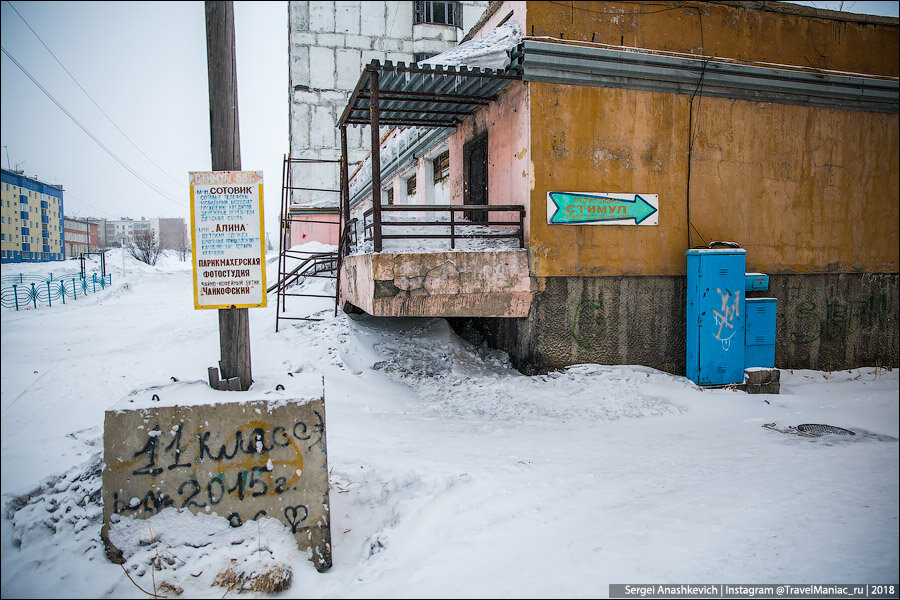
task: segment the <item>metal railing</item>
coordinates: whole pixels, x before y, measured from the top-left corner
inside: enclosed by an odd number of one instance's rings
[[[488,239],[513,238],[518,240],[520,248],[524,248],[524,226],[525,208],[520,205],[392,205],[380,207],[382,213],[420,212],[425,213],[448,213],[447,220],[382,220],[381,224],[382,230],[381,239],[450,239],[450,249],[456,249],[456,240],[481,238]],[[371,217],[375,209],[369,208],[363,215],[364,241],[374,241],[374,229]],[[489,220],[490,213],[516,213],[519,218],[512,220]],[[406,233],[384,233],[384,228],[406,228]],[[428,231],[438,231],[430,228],[442,227],[443,231],[431,233],[413,231],[411,230],[422,226]]]
[[[65,304],[68,297],[74,300],[92,293],[96,293],[110,287],[112,283],[112,274],[102,276],[94,272],[90,278],[72,277],[58,278],[22,275],[3,277],[3,285],[0,289],[0,304],[5,308],[18,310],[27,309],[37,309],[39,303],[52,307],[54,302]]]

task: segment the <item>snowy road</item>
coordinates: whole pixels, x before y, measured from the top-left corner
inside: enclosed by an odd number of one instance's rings
[[[443,320],[334,317],[328,300],[296,300],[290,312],[324,317],[322,322],[295,321],[274,333],[274,307],[251,310],[253,371],[256,381],[271,383],[291,371],[320,371],[325,375],[334,567],[321,575],[275,530],[248,531],[237,541],[224,529],[203,551],[188,545],[192,534],[225,521],[163,514],[150,521],[162,542],[151,549],[138,543],[146,524],[138,523],[128,565],[133,579],[148,590],[164,581],[190,597],[221,597],[224,589],[211,586],[213,575],[233,559],[253,564],[284,563],[294,571],[289,596],[336,597],[605,597],[610,583],[883,583],[895,580],[898,567],[898,371],[868,368],[842,372],[782,371],[781,395],[751,395],[729,390],[701,391],[686,379],[639,366],[582,365],[544,376],[525,377],[511,368],[505,355],[460,341]],[[215,312],[193,310],[189,264],[168,258],[154,270],[128,260],[126,272],[114,267],[112,290],[64,306],[2,314],[2,596],[144,597],[118,566],[106,561],[99,539],[99,458],[104,410],[137,387],[169,379],[200,379],[219,356]],[[772,421],[782,426],[822,422],[855,430],[856,437],[803,438],[763,428]],[[154,575],[145,567],[157,551],[179,558]],[[260,553],[260,535],[267,537],[269,552]]]

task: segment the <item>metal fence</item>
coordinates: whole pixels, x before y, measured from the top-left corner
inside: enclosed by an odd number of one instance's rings
[[[52,307],[54,303],[65,304],[67,299],[76,300],[80,297],[95,293],[111,286],[112,282],[112,274],[102,276],[94,272],[90,278],[77,276],[55,277],[50,273],[49,277],[18,274],[14,276],[3,276],[0,291],[0,304],[4,308],[19,310],[26,309],[37,309],[39,303]]]

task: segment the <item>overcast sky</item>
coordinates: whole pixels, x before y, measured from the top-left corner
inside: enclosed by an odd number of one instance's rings
[[[28,78],[4,52],[2,59],[2,167],[24,169],[27,175],[63,186],[66,215],[117,218],[189,217],[188,170],[211,170],[204,7],[202,2],[9,2],[2,0],[2,46],[75,118],[119,159],[113,158]],[[283,156],[288,150],[287,2],[235,2],[235,20],[242,169],[264,171],[266,230],[276,232]],[[76,80],[72,79],[18,16],[17,10]],[[90,95],[103,112],[78,88],[80,84]]]
[[[66,216],[120,218],[189,217],[188,170],[210,170],[209,124],[204,10],[202,2],[9,2],[2,0],[2,123],[0,161],[4,168],[24,169],[27,175],[65,186],[64,201]],[[287,5],[283,2],[235,2],[236,41],[242,169],[264,171],[266,228],[275,244],[280,196],[282,160],[288,149]],[[819,2],[799,3],[852,12],[898,16],[898,2]],[[60,108],[6,55],[7,51],[69,114]],[[74,78],[70,77],[15,11],[22,16]],[[78,88],[84,87],[100,109]]]

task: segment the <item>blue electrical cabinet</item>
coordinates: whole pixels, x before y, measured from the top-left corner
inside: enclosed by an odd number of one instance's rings
[[[777,298],[747,298],[746,303],[745,367],[763,367],[774,368],[777,302]]]
[[[747,291],[764,291],[768,289],[769,278],[767,274],[759,273],[745,273],[746,284],[745,289]]]
[[[687,303],[686,368],[688,378],[700,385],[719,385],[743,382],[745,359],[745,276],[746,250],[738,248],[722,249],[692,249],[687,251]]]

